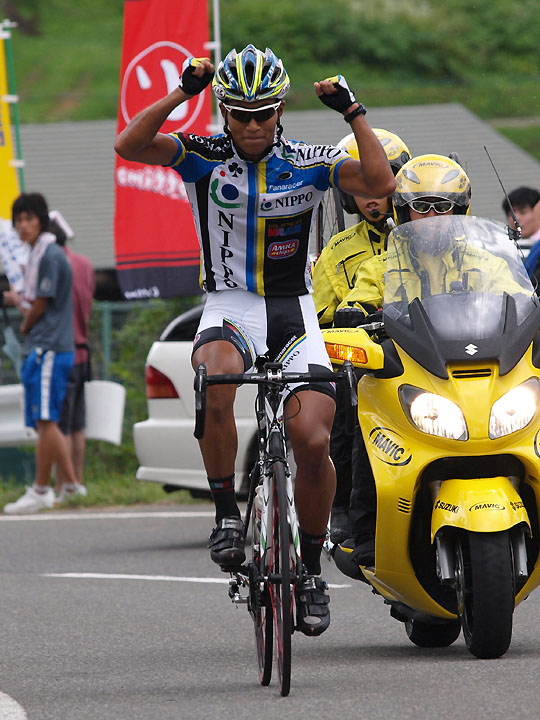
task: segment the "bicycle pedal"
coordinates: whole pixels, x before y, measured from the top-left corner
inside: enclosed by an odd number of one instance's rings
[[[249,600],[249,597],[240,595],[240,593],[236,593],[235,595],[231,597],[232,602],[236,605],[244,604],[248,604]]]
[[[238,582],[236,578],[232,578],[229,582],[229,588],[228,592],[229,596],[234,604],[248,604],[248,596],[242,596],[240,592],[240,587]],[[241,581],[241,585],[245,585],[245,583]]]
[[[336,544],[331,541],[328,537],[323,544],[323,554],[325,558],[330,562],[336,549]]]

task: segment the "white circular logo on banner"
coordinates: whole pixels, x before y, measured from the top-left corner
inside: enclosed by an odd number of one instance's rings
[[[168,41],[160,41],[149,46],[134,57],[127,66],[122,82],[120,101],[122,116],[127,123],[142,110],[165,96],[178,86],[183,62],[194,54],[176,43]],[[161,129],[162,132],[185,131],[196,120],[204,101],[204,92],[177,107],[170,114]]]

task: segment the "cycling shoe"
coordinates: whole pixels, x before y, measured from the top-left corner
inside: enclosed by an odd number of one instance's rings
[[[243,525],[241,518],[237,517],[226,517],[221,519],[211,533],[208,544],[210,551],[211,559],[217,564],[223,567],[237,566],[243,563],[245,559]]]
[[[329,627],[330,621],[330,614],[329,605],[330,599],[326,591],[328,585],[321,577],[314,575],[308,575],[302,581],[298,583],[295,589],[295,593],[297,610],[297,627],[304,634],[310,636],[317,636],[321,634]]]

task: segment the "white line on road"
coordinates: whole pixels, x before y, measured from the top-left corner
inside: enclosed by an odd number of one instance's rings
[[[46,513],[34,515],[0,515],[0,522],[27,521],[80,520],[111,519],[148,519],[191,518],[214,518],[215,511],[181,511],[147,512],[141,511],[139,512],[101,512],[91,513],[87,512],[73,513]]]
[[[14,700],[8,695],[0,691],[0,717],[3,720],[27,720],[27,715],[21,705]]]
[[[179,577],[177,576],[147,575],[115,574],[93,573],[72,573],[47,573],[40,575],[43,577],[48,577],[74,579],[90,579],[123,580],[163,581],[168,582],[203,583],[222,584],[229,584],[229,578]],[[329,584],[329,588],[333,589],[350,588],[351,584]]]

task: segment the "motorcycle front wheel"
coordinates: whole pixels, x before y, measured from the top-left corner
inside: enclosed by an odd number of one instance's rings
[[[503,655],[509,647],[511,639],[514,604],[513,568],[510,535],[508,531],[489,533],[472,532],[460,534],[456,546],[456,589],[458,608],[467,649],[475,656],[484,659],[497,658]]]

